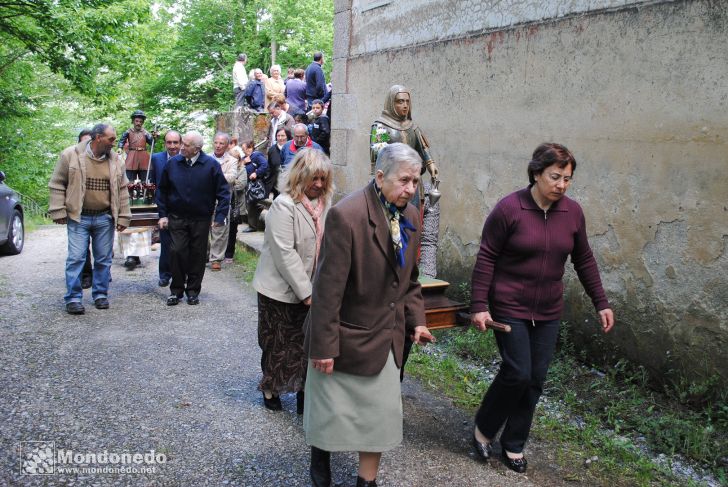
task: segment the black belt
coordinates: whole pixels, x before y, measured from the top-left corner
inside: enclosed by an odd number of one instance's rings
[[[81,214],[81,215],[86,216],[97,216],[110,213],[111,209],[110,206],[109,208],[98,210],[86,209],[82,209]]]

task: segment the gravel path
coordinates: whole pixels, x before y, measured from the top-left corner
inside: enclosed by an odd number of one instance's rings
[[[87,290],[85,296],[86,315],[67,316],[63,306],[66,227],[45,226],[29,234],[23,254],[0,257],[0,438],[0,485],[173,485],[308,486],[308,449],[305,444],[301,418],[295,414],[295,396],[283,397],[284,411],[275,414],[264,409],[256,386],[260,375],[255,292],[240,279],[241,270],[231,265],[217,273],[205,272],[200,306],[165,306],[167,289],[157,287],[157,254],[142,258],[144,266],[127,272],[118,257],[114,261],[109,310],[95,310]],[[471,426],[469,415],[452,407],[450,402],[424,392],[418,383],[404,381],[405,439],[400,447],[384,454],[378,483],[383,486],[560,485],[559,477],[546,463],[534,465],[528,476],[513,474],[498,463],[484,465],[474,460],[467,440]],[[143,454],[153,450],[164,463],[130,464],[134,467],[154,467],[154,473],[58,473],[50,475],[21,475],[21,455],[41,445],[30,441],[54,442],[55,449],[76,453]],[[334,454],[334,478],[348,486],[355,484],[356,458],[349,454]]]

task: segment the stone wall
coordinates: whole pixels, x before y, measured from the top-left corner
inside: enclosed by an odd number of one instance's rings
[[[501,197],[527,184],[526,165],[534,148],[544,140],[566,144],[574,153],[579,164],[569,194],[584,206],[591,243],[602,271],[602,278],[618,319],[616,331],[605,338],[598,336],[594,312],[572,271],[567,275],[565,320],[572,322],[589,353],[616,351],[648,366],[658,377],[680,369],[700,378],[717,373],[728,383],[728,3],[716,1],[640,2],[601,1],[509,2],[336,0],[335,4],[333,153],[338,191],[343,194],[363,185],[368,179],[368,133],[371,122],[381,112],[387,88],[396,82],[411,88],[413,117],[430,139],[441,173],[440,275],[455,283],[469,280],[485,216]]]

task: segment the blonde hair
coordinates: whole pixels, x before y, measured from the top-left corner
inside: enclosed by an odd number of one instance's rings
[[[321,150],[310,148],[305,148],[298,150],[293,160],[285,169],[280,178],[279,187],[281,191],[288,194],[294,201],[298,201],[302,199],[306,187],[310,185],[316,175],[320,174],[326,177],[322,197],[326,201],[330,201],[332,195],[334,191],[334,183],[332,177],[332,166],[328,157]]]

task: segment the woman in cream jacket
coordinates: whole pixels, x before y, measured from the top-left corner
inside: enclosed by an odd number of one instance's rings
[[[281,193],[274,201],[266,217],[264,242],[253,282],[254,287],[258,293],[258,339],[262,352],[261,365],[263,376],[259,384],[265,407],[272,410],[282,410],[279,394],[289,392],[297,392],[297,413],[303,413],[303,392],[307,363],[303,347],[304,336],[302,326],[311,302],[312,282],[323,231],[325,215],[330,205],[333,188],[330,161],[324,153],[315,149],[305,149],[298,152],[286,172],[281,175]]]

